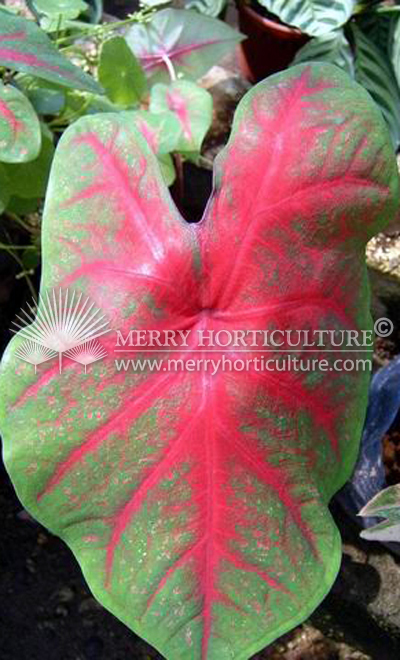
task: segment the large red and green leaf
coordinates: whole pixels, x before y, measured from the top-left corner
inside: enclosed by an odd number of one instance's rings
[[[26,162],[34,159],[38,156],[41,145],[41,132],[39,120],[31,104],[24,94],[14,87],[10,85],[3,85],[0,81],[0,161],[13,163],[22,162]]]
[[[67,87],[84,90],[98,94],[103,91],[99,84],[89,75],[74,65],[60,53],[43,30],[38,27],[35,22],[12,14],[0,9],[0,64],[13,70],[28,73],[33,75]]]
[[[207,72],[210,68],[237,45],[245,37],[222,21],[203,15],[191,10],[180,10],[167,8],[156,13],[149,23],[139,23],[132,25],[126,35],[127,42],[140,62],[148,77],[154,82],[170,82],[171,66],[176,73],[181,73],[190,78],[197,79]]]
[[[371,328],[364,246],[370,236],[385,226],[398,204],[398,174],[385,123],[369,95],[333,65],[297,66],[262,83],[248,93],[237,109],[231,139],[216,163],[214,192],[200,225],[186,224],[174,207],[149,146],[123,114],[84,117],[61,138],[50,179],[43,228],[43,290],[58,287],[83,291],[107,316],[113,331],[101,339],[109,357],[91,366],[86,376],[81,366],[69,361],[61,375],[55,362],[47,362],[35,371],[15,355],[23,338],[16,336],[6,352],[1,371],[1,425],[6,465],[25,508],[72,547],[94,594],[108,609],[172,660],[244,660],[309,615],[328,591],[340,566],[340,536],[327,507],[331,495],[346,482],[354,465],[365,411],[369,376],[366,370],[333,370],[338,355],[325,334],[322,348],[309,348],[301,332],[296,358],[326,360],[309,371],[281,370],[286,354],[273,349],[264,358],[282,359],[267,371],[250,364],[246,370],[200,368],[174,371],[116,370],[116,330],[125,337],[130,329],[191,330],[187,351],[179,346],[172,359],[223,358],[198,344],[197,330],[366,330]],[[260,358],[260,339],[244,354],[230,345],[231,359]],[[355,349],[344,357],[367,358]],[[286,338],[279,350],[292,350]]]

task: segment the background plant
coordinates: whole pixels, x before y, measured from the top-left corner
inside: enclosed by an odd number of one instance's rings
[[[100,0],[85,2],[81,0],[30,0],[26,4],[31,13],[31,20],[18,15],[9,8],[0,7],[0,210],[23,231],[27,244],[17,245],[6,235],[2,248],[10,251],[34,293],[30,277],[40,260],[40,226],[41,208],[56,143],[66,128],[82,116],[102,112],[128,112],[126,119],[142,132],[157,155],[166,183],[171,186],[175,178],[174,155],[197,162],[204,137],[212,121],[212,96],[196,82],[214,63],[240,41],[241,35],[221,21],[188,10],[162,9],[146,6],[123,21],[101,24],[102,4]]]
[[[389,4],[383,0],[339,0],[335,2],[327,2],[323,0],[295,0],[289,3],[282,0],[258,0],[259,5],[281,21],[298,28],[311,37],[310,41],[301,48],[294,59],[293,64],[314,61],[324,61],[332,63],[343,69],[352,77],[366,88],[380,108],[389,126],[393,143],[396,149],[400,144],[400,6],[398,1]]]

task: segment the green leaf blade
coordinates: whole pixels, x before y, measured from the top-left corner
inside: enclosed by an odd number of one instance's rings
[[[100,82],[104,88],[109,99],[114,103],[123,107],[130,107],[138,104],[147,91],[147,82],[144,72],[137,59],[123,37],[116,36],[105,41],[102,47],[100,58],[98,74]]]

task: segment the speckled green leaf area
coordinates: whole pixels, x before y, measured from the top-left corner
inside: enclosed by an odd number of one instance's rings
[[[96,598],[125,624],[156,647],[168,660],[245,660],[303,620],[316,608],[334,582],[341,559],[340,536],[327,507],[330,499],[352,474],[367,403],[369,353],[360,353],[357,346],[347,349],[346,360],[366,359],[367,367],[336,365],[335,343],[343,331],[370,331],[369,294],[364,252],[367,240],[390,220],[398,205],[398,172],[385,121],[368,94],[335,66],[320,64],[296,66],[257,85],[244,97],[236,111],[231,138],[215,163],[213,192],[201,223],[189,224],[180,217],[165,185],[153,150],[127,113],[94,115],[80,119],[61,137],[51,172],[44,214],[42,292],[57,289],[81,292],[108,318],[110,331],[99,339],[107,356],[84,371],[82,364],[66,359],[61,372],[56,357],[38,365],[37,370],[17,357],[24,338],[17,334],[5,352],[0,375],[0,421],[6,465],[24,508],[70,545]],[[125,352],[130,330],[190,332],[176,347],[156,348],[151,357],[162,361],[159,370],[136,360],[150,357],[145,351]],[[254,333],[254,343],[243,352],[232,340],[212,353],[198,333],[240,330]],[[227,359],[251,361],[242,368],[211,368],[204,363],[189,369],[192,360]],[[261,332],[280,330],[279,342],[266,353]],[[292,349],[299,360],[315,360],[313,367],[296,370],[286,359]],[[308,344],[305,331],[332,330],[315,347]],[[164,368],[166,359],[182,359],[182,369]],[[271,361],[268,369],[256,369],[256,358]]]

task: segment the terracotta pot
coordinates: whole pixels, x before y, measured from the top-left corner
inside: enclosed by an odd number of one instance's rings
[[[242,0],[237,0],[237,4],[239,16],[239,30],[249,37],[241,43],[239,57],[243,74],[252,82],[257,82],[271,74],[284,69],[290,64],[299,49],[308,41],[309,37],[296,28],[293,28],[264,17],[249,6]]]

